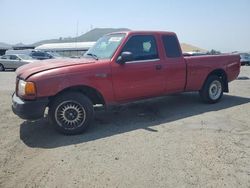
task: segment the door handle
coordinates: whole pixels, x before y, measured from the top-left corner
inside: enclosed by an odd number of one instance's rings
[[[157,65],[155,66],[156,70],[161,70],[162,69],[162,65]]]

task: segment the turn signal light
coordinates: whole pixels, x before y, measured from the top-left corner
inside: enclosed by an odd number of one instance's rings
[[[25,88],[25,94],[28,95],[35,95],[36,94],[36,90],[35,85],[33,82],[27,82]]]

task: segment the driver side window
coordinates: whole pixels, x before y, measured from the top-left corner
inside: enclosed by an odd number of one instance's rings
[[[136,36],[132,36],[127,42],[123,48],[122,52],[130,52],[133,54],[133,58],[131,61],[150,60],[159,58],[157,50],[156,40],[155,40],[154,36],[150,35],[134,35]]]

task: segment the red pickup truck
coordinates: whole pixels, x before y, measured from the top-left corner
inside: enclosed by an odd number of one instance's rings
[[[228,92],[228,82],[236,79],[240,71],[240,55],[234,55],[198,56],[192,57],[183,57],[179,42],[175,33],[171,32],[150,32],[129,31],[108,34],[99,39],[93,47],[80,59],[70,59],[48,60],[30,64],[20,67],[17,71],[16,91],[13,95],[12,100],[12,106],[13,112],[22,118],[31,120],[42,118],[47,107],[50,120],[57,130],[66,134],[77,134],[83,132],[89,124],[94,114],[94,105],[99,104],[106,106],[120,104],[147,98],[160,96],[175,93],[194,91],[199,91],[200,96],[205,102],[212,103],[218,102],[221,98],[224,92]]]

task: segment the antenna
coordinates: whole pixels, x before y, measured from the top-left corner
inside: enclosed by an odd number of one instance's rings
[[[76,55],[78,56],[77,44],[78,40],[77,42],[78,38],[78,29],[79,21],[77,19],[76,28],[76,33],[75,42],[75,46],[77,53]]]

